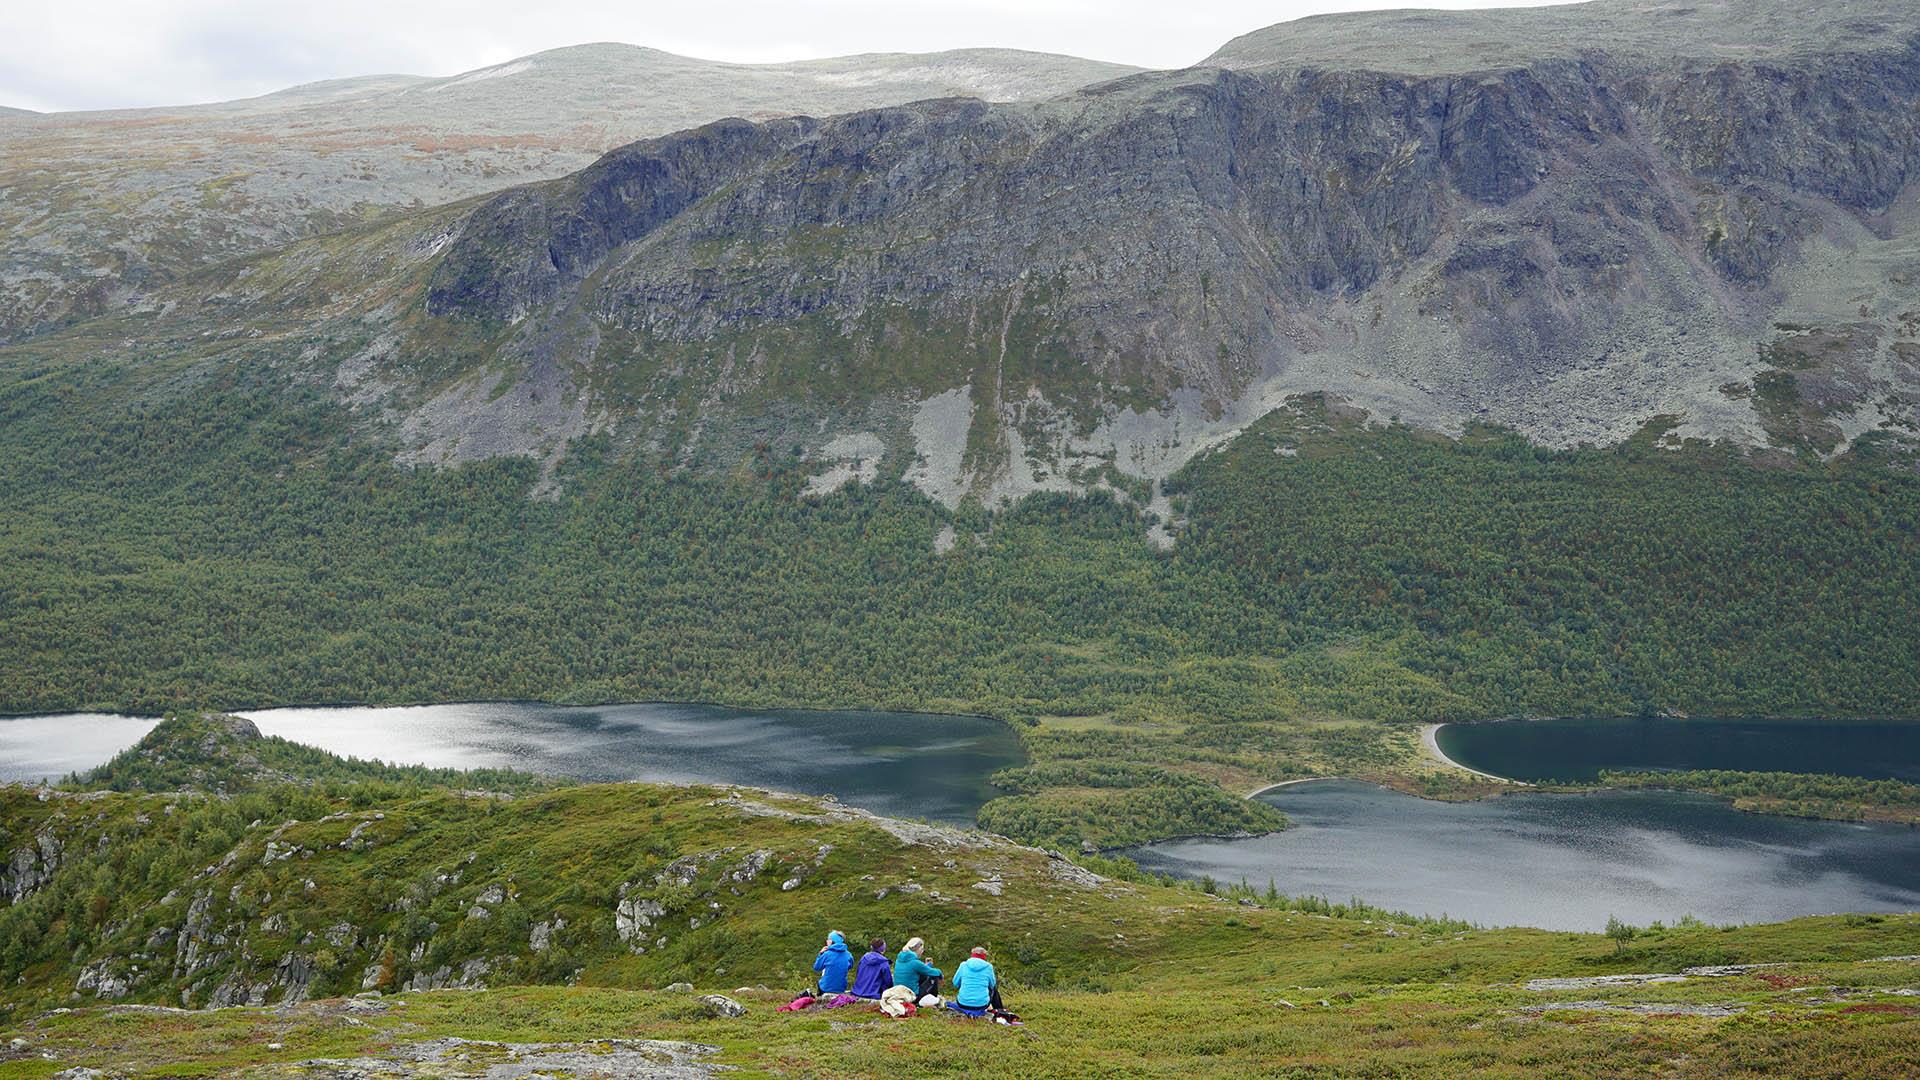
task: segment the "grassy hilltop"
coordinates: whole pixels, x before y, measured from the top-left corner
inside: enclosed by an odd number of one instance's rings
[[[1903,1076],[1920,1067],[1920,917],[1842,916],[1747,928],[1648,928],[1623,946],[1599,935],[1476,929],[1366,910],[1111,877],[986,834],[885,819],[830,803],[746,789],[635,784],[566,786],[314,759],[295,769],[286,745],[216,717],[172,719],[98,777],[58,791],[0,788],[0,845],[8,859],[0,928],[0,1078],[64,1075],[283,1076],[463,1076],[518,1060],[549,1062],[548,1076],[645,1076],[636,1062],[678,1053],[689,1077],[726,1064],[749,1076],[1013,1075],[1022,1076],[1464,1075]],[[986,943],[1028,1028],[1015,1031],[927,1016],[900,1023],[860,1011],[776,1016],[830,926],[859,939],[923,934],[941,967]],[[677,981],[747,1004],[745,1018],[719,1018]],[[1600,977],[1709,967],[1653,983]],[[688,1041],[677,1049],[620,1040]],[[187,775],[189,790],[157,790]]]

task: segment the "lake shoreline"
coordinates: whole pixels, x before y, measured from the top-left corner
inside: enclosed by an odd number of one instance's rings
[[[634,706],[695,706],[743,711],[884,714],[932,717],[959,717],[997,722],[1019,732],[1025,726],[988,713],[860,706],[799,706],[744,704],[712,700],[611,700],[590,702],[517,698],[513,699],[478,699],[384,702],[352,701],[309,702],[248,706],[233,708],[211,706],[191,711],[212,711],[232,715],[289,709],[386,709],[472,706],[522,706],[583,709]],[[0,713],[0,722],[77,713],[89,713],[144,720],[163,720],[166,713],[150,713],[92,706],[71,707]]]
[[[1433,799],[1358,777],[1293,778],[1274,800],[1294,825],[1283,833],[1245,839],[1161,840],[1113,852],[1151,873],[1226,883],[1274,881],[1286,895],[1358,896],[1379,907],[1499,925],[1591,930],[1612,913],[1640,923],[1695,914],[1716,923],[1766,921],[1834,911],[1920,911],[1920,878],[1906,868],[1914,833],[1891,823],[1875,822],[1859,832],[1850,823],[1755,812],[1713,793],[1648,789],[1534,789],[1510,794],[1585,798]],[[1719,883],[1663,870],[1668,844],[1699,854]],[[1583,843],[1593,835],[1635,838],[1621,846]],[[1642,889],[1642,872],[1659,877],[1659,889]],[[1756,887],[1790,871],[1791,884]],[[1804,864],[1817,859],[1832,864],[1810,870]]]
[[[1430,723],[1423,726],[1421,737],[1422,746],[1428,757],[1443,765],[1496,783],[1527,787],[1535,786],[1530,783],[1500,776],[1466,766],[1449,757],[1438,745],[1437,732],[1447,724],[1441,723]]]
[[[997,796],[987,777],[1030,761],[1016,730],[991,717],[863,711],[743,709],[719,705],[642,703],[587,707],[523,703],[453,703],[423,706],[290,707],[237,712],[265,735],[345,758],[452,769],[505,768],[587,784],[634,780],[673,784],[735,784],[838,798],[877,813],[973,826],[980,807]],[[0,723],[0,777],[27,780],[86,772],[140,741],[158,720],[96,714],[41,714]]]

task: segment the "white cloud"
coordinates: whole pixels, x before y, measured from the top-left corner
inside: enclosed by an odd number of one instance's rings
[[[1196,62],[1233,36],[1274,22],[1334,10],[1405,6],[1405,0],[709,0],[703,3],[616,0],[317,0],[9,0],[0,14],[0,104],[44,110],[174,104],[248,96],[318,79],[393,72],[442,76],[494,64],[539,50],[592,41],[619,41],[714,59],[765,62],[874,51],[925,51],[992,45],[1065,53],[1156,67],[1179,67]],[[1426,0],[1426,7],[1511,6],[1544,0]]]

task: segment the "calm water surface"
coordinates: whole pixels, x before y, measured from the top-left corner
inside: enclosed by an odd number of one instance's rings
[[[1645,791],[1570,795],[1525,794],[1468,804],[1434,803],[1352,781],[1292,785],[1261,796],[1288,814],[1296,828],[1253,840],[1168,842],[1131,852],[1148,868],[1307,893],[1486,923],[1592,930],[1613,914],[1638,924],[1692,914],[1713,922],[1765,921],[1825,912],[1920,910],[1920,830],[1748,815],[1710,797]],[[824,794],[883,813],[965,822],[993,792],[985,777],[1023,759],[1018,741],[1004,725],[973,718],[854,712],[750,711],[686,705],[630,705],[586,708],[523,704],[471,704],[396,708],[275,709],[245,713],[266,732],[349,756],[450,767],[514,767],[585,779],[737,783]],[[0,779],[30,779],[87,769],[138,740],[155,721],[90,713],[0,720]],[[1469,755],[1442,741],[1450,754],[1493,772],[1526,773]],[[1881,753],[1891,769],[1901,767],[1898,754]],[[1728,765],[1724,757],[1699,762],[1708,767]]]
[[[1470,768],[1514,779],[1592,779],[1605,769],[1714,769],[1822,773],[1920,782],[1920,723],[1744,720],[1563,719],[1444,725],[1435,737],[1445,755]]]
[[[734,783],[816,794],[835,794],[846,802],[883,813],[969,823],[980,804],[996,794],[985,780],[993,771],[1025,762],[1017,737],[1005,725],[982,718],[863,712],[753,711],[694,705],[645,704],[574,708],[516,702],[387,708],[291,708],[243,712],[265,733],[358,758],[456,768],[509,767],[593,781],[633,780]],[[36,779],[90,768],[137,741],[156,721],[90,714],[0,719],[0,780]]]
[[[1711,922],[1769,921],[1836,911],[1920,911],[1920,829],[1803,820],[1744,813],[1707,796],[1641,791],[1570,795],[1520,794],[1474,803],[1435,803],[1357,782],[1327,781],[1288,786],[1261,797],[1287,813],[1295,828],[1252,839],[1170,842],[1128,852],[1146,868],[1265,887],[1271,878],[1282,892],[1344,900],[1356,895],[1375,905],[1429,915],[1446,914],[1488,925],[1527,925],[1569,930],[1599,930],[1611,915],[1639,924],[1691,914]]]
[[[0,782],[54,779],[99,765],[140,739],[157,723],[157,719],[94,713],[77,713],[0,719]]]

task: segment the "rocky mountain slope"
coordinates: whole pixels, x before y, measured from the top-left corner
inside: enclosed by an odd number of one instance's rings
[[[1204,65],[1240,69],[1276,67],[1354,67],[1419,75],[1453,74],[1524,65],[1545,60],[1582,61],[1603,53],[1614,62],[1658,67],[1673,62],[1774,64],[1838,53],[1872,52],[1899,48],[1898,35],[1912,28],[1900,5],[1877,0],[1836,0],[1813,12],[1803,6],[1760,0],[1710,0],[1701,4],[1663,0],[1606,0],[1519,8],[1447,11],[1414,9],[1370,11],[1311,17],[1269,26],[1233,39],[1205,61]]]
[[[1192,71],[1138,74],[1029,104],[943,99],[822,119],[730,120],[620,148],[572,176],[295,247],[179,294],[159,293],[75,340],[221,363],[271,361],[325,381],[390,432],[403,462],[447,463],[512,453],[556,463],[571,438],[594,431],[666,464],[724,467],[770,445],[810,460],[821,492],[856,477],[903,476],[943,503],[1108,486],[1147,501],[1177,467],[1292,396],[1321,391],[1372,417],[1455,434],[1474,421],[1510,426],[1541,445],[1616,444],[1659,416],[1672,418],[1668,439],[1713,438],[1820,459],[1867,444],[1911,457],[1920,403],[1920,191],[1920,14],[1907,4],[1862,0],[1809,13],[1773,0],[1678,5],[1599,0],[1536,12],[1336,16],[1249,35]]]
[[[1878,30],[1817,48],[1753,50],[1751,59],[1613,48],[1603,26],[1587,54],[1414,74],[1364,63],[1322,68],[1307,58],[1139,77],[1028,106],[933,103],[809,124],[723,125],[621,150],[568,181],[506,193],[465,220],[435,269],[426,309],[438,319],[480,328],[547,399],[584,398],[583,422],[619,425],[631,409],[650,440],[676,417],[697,416],[677,451],[704,449],[745,418],[756,436],[842,460],[887,455],[928,492],[950,503],[969,491],[996,498],[1093,482],[1107,470],[1153,481],[1290,394],[1326,390],[1379,416],[1450,431],[1475,418],[1511,426],[1548,445],[1620,441],[1657,413],[1681,417],[1677,435],[1768,442],[1767,370],[1805,368],[1780,405],[1830,427],[1821,451],[1884,425],[1914,433],[1914,246],[1920,20],[1907,5],[1879,5]],[[464,427],[501,387],[490,378],[457,387],[412,415],[429,453],[456,459],[482,445]],[[1525,24],[1483,17],[1515,52],[1537,39]],[[1778,349],[1811,351],[1802,362],[1772,364]]]
[[[248,100],[194,106],[44,115],[10,109],[0,116],[0,342],[102,310],[189,270],[401,209],[429,206],[577,170],[617,145],[731,116],[761,119],[798,114],[822,115],[939,96],[962,95],[1002,101],[1042,97],[1131,72],[1126,66],[1010,50],[975,49],[925,55],[879,54],[770,65],[721,64],[629,45],[599,44],[554,50],[442,79],[387,75],[315,83]]]

